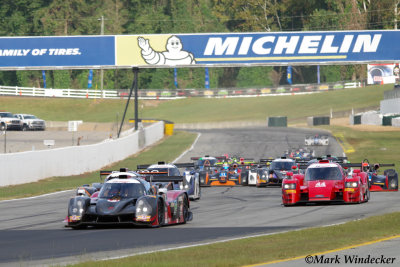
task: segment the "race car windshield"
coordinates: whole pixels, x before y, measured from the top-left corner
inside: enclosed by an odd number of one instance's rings
[[[342,176],[340,171],[338,167],[323,167],[319,168],[309,168],[306,170],[305,179],[306,181],[325,180],[341,180]]]
[[[145,189],[143,185],[139,183],[106,183],[102,188],[99,194],[99,198],[107,199],[118,198],[137,198],[141,196],[145,195]]]
[[[291,170],[291,167],[296,165],[295,164],[294,162],[272,162],[270,166],[271,169],[276,170]]]

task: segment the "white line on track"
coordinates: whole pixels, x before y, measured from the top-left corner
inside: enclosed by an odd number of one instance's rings
[[[173,163],[175,163],[182,158],[185,154],[193,149],[201,135],[201,133],[197,133],[197,137],[190,148],[185,151],[172,162]]]
[[[74,190],[72,188],[71,190],[67,190],[55,192],[41,195],[29,197],[24,198],[12,199],[8,200],[4,200],[0,201],[0,203],[15,201],[24,200],[34,199],[38,198],[43,197],[54,195],[67,192],[72,191]]]

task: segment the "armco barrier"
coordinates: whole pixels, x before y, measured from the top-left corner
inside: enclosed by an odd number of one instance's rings
[[[393,99],[388,99],[380,101],[380,112],[383,114],[388,114],[386,113],[395,114],[400,114],[400,98],[397,98]]]
[[[6,186],[34,182],[48,177],[61,176],[77,175],[97,170],[110,164],[121,160],[140,151],[139,142],[139,132],[137,131],[116,140],[109,139],[97,144],[61,148],[44,150],[5,154],[0,154],[0,167],[1,173],[0,186]],[[149,146],[160,140],[163,136],[164,128],[164,122],[160,121],[143,129],[144,134],[140,135],[145,137],[144,145]],[[129,168],[135,167],[133,166],[126,166]]]

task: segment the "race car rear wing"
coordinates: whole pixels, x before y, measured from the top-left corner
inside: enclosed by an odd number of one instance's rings
[[[261,164],[265,164],[269,162],[270,163],[275,159],[260,159],[259,162]]]
[[[195,164],[193,163],[175,163],[172,165],[174,165],[178,168],[194,168],[195,166]]]
[[[371,166],[371,164],[365,163],[344,163],[340,166],[351,168],[349,167],[358,168],[367,167]],[[385,163],[375,163],[377,164],[373,164],[373,166],[378,165],[378,167],[392,167],[396,165],[393,163],[389,164]]]
[[[177,183],[185,181],[184,177],[182,176],[169,176],[165,175],[159,176],[154,176],[150,174],[151,175],[147,175],[143,178],[147,181],[150,182],[170,182]]]
[[[116,172],[134,172],[132,171],[127,168],[120,168],[120,170],[119,171],[115,170],[113,171],[105,170],[101,170],[100,173],[100,177],[102,176],[109,175]]]

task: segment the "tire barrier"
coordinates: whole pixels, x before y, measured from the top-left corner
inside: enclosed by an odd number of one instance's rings
[[[287,127],[287,117],[268,117],[267,120],[267,126],[270,127]]]
[[[321,116],[319,117],[308,117],[307,120],[307,125],[310,126],[326,125],[330,125],[330,117],[328,116]]]
[[[349,118],[349,124],[352,125],[360,125],[361,123],[361,114],[356,114],[358,115],[350,115]]]

